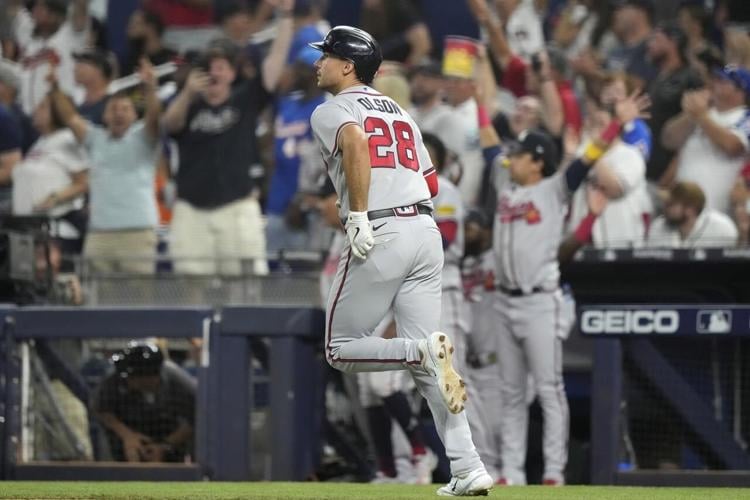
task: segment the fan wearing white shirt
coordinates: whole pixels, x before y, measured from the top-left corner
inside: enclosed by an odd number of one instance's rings
[[[512,52],[520,56],[526,61],[530,61],[531,56],[544,49],[545,43],[541,20],[531,0],[495,0],[499,16],[505,21],[505,30],[508,43]]]
[[[733,221],[725,214],[705,206],[706,198],[700,186],[691,182],[679,182],[672,188],[663,214],[655,219],[650,229],[647,243],[648,247],[689,248],[732,247],[736,245],[738,240],[738,231]]]
[[[641,149],[618,139],[596,163],[590,172],[588,180],[591,186],[600,189],[609,200],[603,211],[593,224],[592,231],[592,241],[597,248],[636,248],[643,245],[646,232],[646,222],[652,210],[646,184],[646,164]],[[584,137],[597,137],[612,118],[610,112],[589,100],[584,133]],[[567,229],[568,234],[574,232],[589,211],[586,199],[586,190],[579,190],[573,195]],[[571,155],[573,144],[567,144],[566,153]],[[575,142],[573,137],[568,140]]]
[[[662,132],[662,143],[668,149],[679,150],[679,159],[677,163],[676,180],[694,182],[700,185],[704,192],[707,206],[729,214],[731,190],[744,164],[750,145],[750,114],[745,102],[750,95],[750,71],[742,67],[728,66],[714,74],[709,89],[686,91],[682,99],[682,113],[668,122]]]

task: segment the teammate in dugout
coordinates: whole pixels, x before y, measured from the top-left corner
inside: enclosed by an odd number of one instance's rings
[[[326,358],[333,367],[348,372],[368,371],[409,370],[420,392],[427,400],[451,465],[452,480],[437,492],[443,496],[466,496],[486,493],[494,485],[474,447],[463,404],[466,398],[465,384],[453,367],[454,349],[449,336],[437,331],[440,319],[443,257],[441,235],[432,217],[431,197],[437,194],[437,176],[422,142],[421,134],[409,115],[390,99],[376,92],[369,86],[382,60],[379,46],[369,34],[356,28],[337,26],[328,33],[323,41],[311,45],[323,53],[316,64],[319,86],[335,95],[332,99],[318,107],[311,117],[311,125],[339,197],[349,245],[341,259],[327,306]],[[390,339],[371,336],[373,330],[392,307],[397,325],[397,337]]]
[[[467,357],[469,386],[474,386],[485,416],[485,443],[477,443],[477,447],[484,462],[493,477],[498,477],[501,466],[500,457],[501,442],[499,417],[502,413],[502,408],[497,323],[497,312],[494,307],[495,283],[495,260],[492,245],[492,228],[491,219],[482,211],[475,209],[468,212],[465,218],[465,250],[461,265],[463,292],[471,320],[471,332],[467,337]]]
[[[460,265],[464,255],[464,220],[466,212],[460,189],[447,177],[448,151],[442,142],[435,134],[423,133],[423,141],[438,175],[438,194],[433,199],[435,221],[441,233],[443,245],[444,259],[442,278],[442,311],[439,329],[449,335],[459,356],[455,358],[455,368],[467,378],[467,359],[469,340],[473,332],[474,322],[463,292]],[[487,465],[494,460],[489,430],[492,426],[493,415],[489,414],[473,380],[469,379],[467,386],[468,399],[466,404],[467,416],[474,444],[490,475],[497,471]]]
[[[499,186],[493,244],[496,260],[497,295],[495,305],[499,321],[499,348],[502,386],[501,449],[502,473],[499,484],[526,484],[525,467],[528,414],[526,393],[528,373],[533,375],[536,393],[543,411],[543,452],[545,464],[543,483],[549,485],[564,484],[564,471],[567,460],[568,408],[562,378],[562,339],[568,335],[570,325],[561,314],[566,305],[559,283],[559,267],[557,257],[566,210],[572,194],[581,184],[589,170],[621,133],[621,125],[643,116],[643,112],[650,104],[648,97],[634,94],[616,103],[615,112],[616,118],[605,128],[600,137],[586,146],[581,157],[573,161],[565,170],[557,171],[555,147],[548,135],[537,132],[528,132],[522,135],[517,149],[508,151],[510,179]],[[499,141],[489,148],[485,136],[480,132],[488,162],[501,155]],[[488,130],[491,126],[486,113],[479,109],[480,130]]]

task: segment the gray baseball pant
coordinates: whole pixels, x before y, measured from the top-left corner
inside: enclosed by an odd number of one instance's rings
[[[499,314],[499,341],[502,388],[503,411],[501,419],[502,445],[502,476],[517,484],[527,484],[524,470],[527,444],[528,410],[526,396],[528,372],[532,374],[536,391],[543,413],[543,435],[544,479],[562,480],[567,460],[569,421],[568,407],[562,376],[562,337],[567,333],[562,331],[564,324],[562,291],[558,290],[550,293],[538,293],[517,297],[512,297],[501,292],[497,293],[496,307]]]
[[[419,390],[431,409],[438,433],[445,447],[453,475],[459,476],[483,466],[472,441],[471,433],[465,412],[450,414],[443,400],[434,378],[421,368],[418,342],[438,330],[441,310],[441,274],[443,263],[442,238],[434,220],[426,215],[413,216],[378,219],[376,226],[385,223],[375,233],[375,246],[364,261],[353,256],[348,245],[342,255],[327,306],[325,350],[327,360],[333,367],[346,372],[399,370],[409,369]],[[392,306],[397,326],[397,338],[387,339],[372,336],[374,329]]]

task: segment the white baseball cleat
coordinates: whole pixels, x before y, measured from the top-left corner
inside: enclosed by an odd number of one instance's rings
[[[461,412],[464,408],[464,403],[467,399],[465,384],[452,365],[452,359],[454,348],[447,334],[440,332],[434,332],[426,339],[420,341],[419,348],[422,353],[422,365],[428,373],[436,377],[438,387],[445,402],[450,412],[456,414]]]
[[[448,484],[437,490],[437,496],[484,496],[488,495],[490,489],[492,489],[494,482],[492,478],[483,467],[474,470],[461,477],[454,476]]]

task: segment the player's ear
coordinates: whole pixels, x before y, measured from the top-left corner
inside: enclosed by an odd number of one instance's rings
[[[346,61],[345,65],[343,66],[343,70],[344,76],[348,76],[350,74],[355,71],[355,64],[350,61]]]

